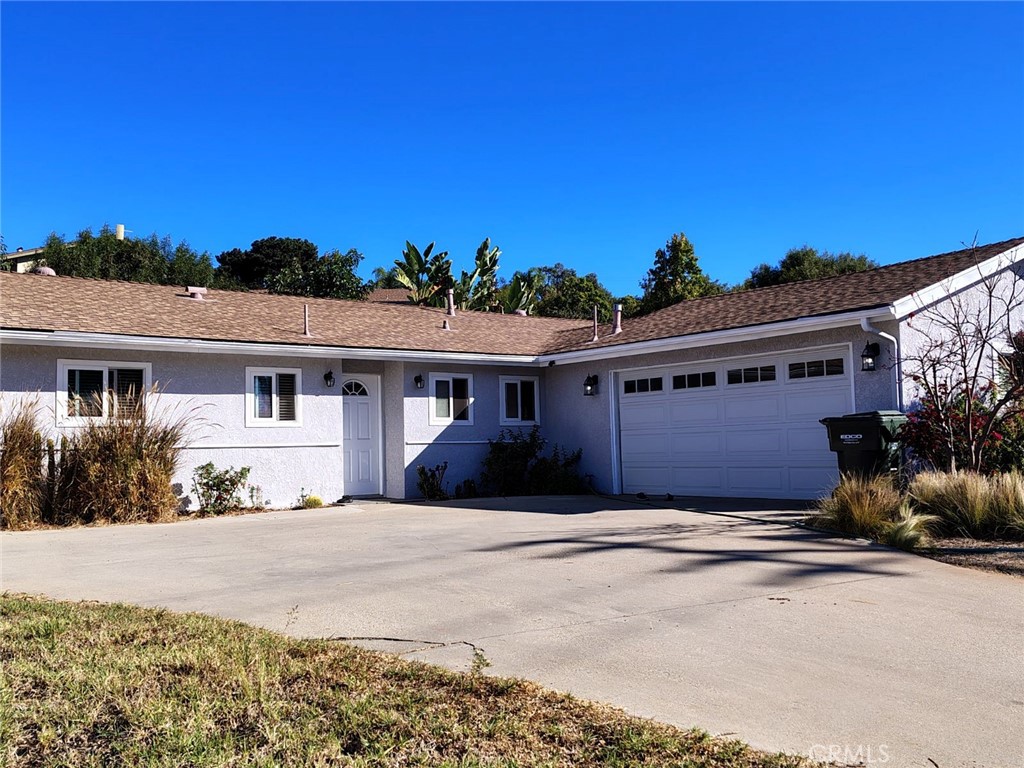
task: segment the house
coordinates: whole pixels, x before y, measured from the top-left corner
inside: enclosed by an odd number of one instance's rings
[[[22,273],[28,272],[42,256],[46,247],[39,247],[28,249],[20,247],[11,253],[3,254],[0,258],[6,263],[5,267],[11,271]]]
[[[160,385],[159,407],[202,408],[179,480],[187,491],[193,467],[211,461],[219,467],[250,465],[251,479],[275,505],[291,504],[303,489],[331,500],[346,494],[416,498],[416,466],[448,462],[451,483],[479,474],[481,460],[499,429],[539,426],[546,437],[570,449],[583,447],[582,469],[601,492],[810,499],[828,490],[836,479],[836,463],[819,418],[858,411],[903,408],[910,397],[900,374],[915,314],[976,290],[984,276],[1009,277],[1024,272],[1024,237],[853,274],[687,301],[644,317],[596,327],[585,321],[435,309],[410,305],[211,291],[53,276],[0,274],[0,389],[5,403],[20,397],[40,397],[56,434],[105,416],[90,409],[88,394],[108,387],[124,398],[133,387]],[[863,370],[862,349],[878,344],[874,370]]]

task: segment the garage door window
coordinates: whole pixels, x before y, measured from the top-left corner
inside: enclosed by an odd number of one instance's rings
[[[641,378],[624,380],[624,394],[633,394],[663,391],[663,382],[662,377],[655,377],[651,378]]]
[[[776,380],[776,368],[773,364],[768,366],[752,367],[737,369],[731,369],[727,371],[727,385],[743,384],[763,382],[772,382]]]
[[[700,388],[701,387],[712,387],[716,386],[716,371],[708,371],[708,372],[674,375],[672,381],[672,386],[673,390]]]
[[[790,379],[802,379],[841,375],[844,373],[844,362],[842,358],[835,358],[831,359],[818,360],[790,363],[788,369]]]

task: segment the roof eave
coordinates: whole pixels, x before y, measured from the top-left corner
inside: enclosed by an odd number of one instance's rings
[[[642,341],[541,355],[538,360],[539,364],[584,362],[729,343],[734,343],[762,339],[770,335],[783,336],[860,324],[862,319],[881,322],[895,319],[892,305],[881,305],[854,311],[797,318],[771,323]]]
[[[923,310],[941,300],[980,282],[1024,260],[1024,244],[1020,244],[951,276],[895,301],[893,305],[895,317],[900,320]]]

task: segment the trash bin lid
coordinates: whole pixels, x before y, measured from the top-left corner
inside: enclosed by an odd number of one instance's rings
[[[878,420],[896,418],[904,418],[905,414],[897,410],[878,410],[873,411],[846,414],[841,418],[873,418]]]

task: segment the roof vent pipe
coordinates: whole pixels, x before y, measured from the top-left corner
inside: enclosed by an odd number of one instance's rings
[[[449,322],[446,318],[445,320],[444,318],[442,326],[442,330],[446,331],[450,331],[451,329]]]
[[[190,299],[201,301],[204,300],[207,290],[205,287],[187,286],[186,291],[189,295]]]
[[[615,303],[613,306],[613,321],[612,334],[616,335],[622,332],[622,303]]]
[[[599,341],[598,328],[598,307],[595,303],[593,310],[593,332],[592,343]]]
[[[451,287],[447,291],[447,315],[453,317],[455,316],[456,312],[455,308],[454,291]]]
[[[308,304],[304,304],[304,329],[303,336],[307,337],[311,337],[309,319],[309,311]]]

